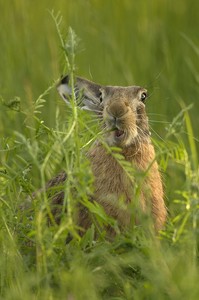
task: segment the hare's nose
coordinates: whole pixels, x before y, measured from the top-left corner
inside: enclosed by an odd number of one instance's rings
[[[115,118],[119,118],[126,114],[128,111],[128,103],[126,102],[113,102],[109,105],[108,105],[106,109],[108,114],[113,117]]]

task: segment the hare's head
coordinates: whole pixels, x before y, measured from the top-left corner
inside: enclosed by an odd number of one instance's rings
[[[75,94],[77,98],[81,96],[81,101],[80,101],[82,109],[90,110],[103,117],[105,132],[105,138],[110,146],[114,146],[126,147],[149,137],[148,120],[145,110],[145,101],[147,97],[147,92],[144,88],[137,86],[122,87],[116,86],[102,86],[82,78],[77,77],[75,84]],[[68,100],[71,94],[71,89],[68,76],[63,78],[58,86],[58,90],[63,99],[69,104]]]

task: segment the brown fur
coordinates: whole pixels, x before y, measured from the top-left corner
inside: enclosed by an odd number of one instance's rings
[[[167,213],[163,198],[163,192],[161,176],[158,170],[158,165],[155,159],[155,153],[154,148],[151,142],[148,124],[148,119],[146,114],[144,101],[146,90],[140,87],[135,86],[129,87],[118,87],[106,86],[104,87],[81,78],[77,78],[76,85],[76,90],[79,89],[84,96],[82,103],[86,109],[92,110],[103,117],[103,126],[106,130],[103,137],[109,146],[116,146],[120,148],[125,160],[129,162],[132,167],[132,174],[135,174],[133,180],[129,178],[125,170],[110,151],[99,142],[95,143],[88,153],[88,157],[90,161],[95,180],[94,186],[95,190],[93,198],[104,207],[106,213],[117,220],[120,227],[125,227],[129,225],[131,221],[132,209],[130,205],[136,200],[139,200],[140,209],[144,214],[152,213],[154,222],[154,226],[157,231],[163,228],[166,218]],[[78,221],[80,226],[86,229],[92,224],[87,209],[81,206]],[[58,89],[62,97],[67,101],[68,94],[70,93],[69,78],[65,77],[61,82]],[[139,199],[135,199],[136,174],[146,172],[143,180],[140,183],[141,187],[139,195]],[[67,179],[66,176],[62,173],[53,181],[48,184],[49,188]],[[54,203],[58,204],[62,202],[64,193],[62,192],[54,197]]]
[[[120,225],[125,226],[130,225],[131,217],[128,208],[124,209],[120,209],[119,204],[117,200],[121,198],[127,205],[133,201],[132,197],[134,193],[134,186],[132,181],[127,176],[124,169],[120,166],[115,158],[109,153],[106,150],[102,145],[97,145],[90,151],[88,155],[91,161],[92,168],[95,179],[95,200],[101,204],[102,204],[107,214],[117,219]],[[158,166],[155,160],[155,153],[152,144],[150,142],[139,145],[140,149],[138,151],[134,146],[123,150],[122,154],[137,170],[144,171],[149,167],[149,170],[140,193],[140,205],[142,210],[146,212],[147,206],[152,212],[156,230],[162,229],[163,226],[166,219],[166,210],[163,198],[163,191],[161,177],[158,170]]]

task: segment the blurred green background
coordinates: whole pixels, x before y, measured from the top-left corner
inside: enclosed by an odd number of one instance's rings
[[[0,39],[1,43],[0,52],[0,94],[7,102],[15,96],[20,96],[22,103],[22,109],[31,109],[31,105],[40,94],[56,79],[62,74],[64,65],[62,52],[54,21],[49,12],[53,9],[56,15],[59,11],[63,17],[63,34],[67,33],[68,27],[71,26],[81,40],[80,45],[80,51],[76,58],[77,74],[102,84],[121,85],[140,85],[148,88],[152,96],[148,103],[148,111],[151,115],[152,127],[164,138],[166,123],[160,123],[166,121],[170,122],[181,108],[178,102],[182,100],[188,105],[193,102],[194,106],[191,113],[196,138],[198,137],[199,81],[199,16],[199,2],[192,0],[178,0],[174,1],[166,0],[139,1],[127,0],[64,0],[55,1],[49,0],[38,1],[20,0],[5,1],[1,0],[0,5],[1,16],[0,23]],[[5,107],[1,105],[0,116],[0,134],[4,136],[10,135],[13,129],[23,131],[23,115],[11,112]],[[48,101],[43,110],[44,120],[48,126],[54,126],[54,116],[56,102],[64,106],[56,92],[52,91],[47,97]]]

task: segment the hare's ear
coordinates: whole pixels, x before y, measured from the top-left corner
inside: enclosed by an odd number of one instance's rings
[[[69,104],[69,99],[71,95],[71,88],[69,84],[69,77],[68,75],[64,77],[63,77],[59,83],[58,82],[57,89],[60,95],[63,99],[65,102]]]
[[[86,79],[85,79],[78,77],[75,80],[74,90],[76,99],[82,109],[90,110],[98,112],[102,110],[102,86],[101,86]],[[68,75],[62,79],[57,88],[59,93],[64,100],[68,103],[70,103],[70,99],[72,90],[70,84],[70,79]]]

